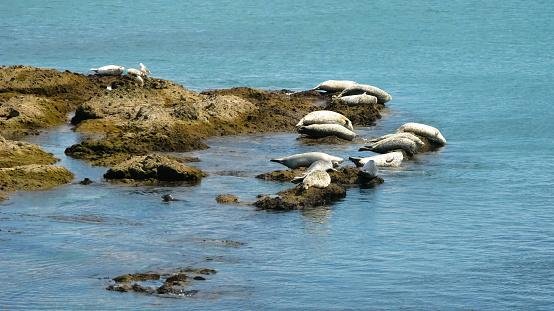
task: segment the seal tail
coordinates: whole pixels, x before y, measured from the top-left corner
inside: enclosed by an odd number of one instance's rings
[[[360,148],[359,147],[358,151],[373,151],[373,147],[371,146],[364,146]]]
[[[284,160],[281,158],[277,158],[275,159],[270,159],[270,162],[274,162],[282,164]]]
[[[358,167],[364,166],[361,163],[361,158],[357,157],[349,157],[349,160],[353,162],[357,168]]]
[[[98,72],[98,68],[90,68],[90,71],[97,73]]]

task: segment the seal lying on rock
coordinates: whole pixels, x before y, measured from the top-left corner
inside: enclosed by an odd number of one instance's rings
[[[272,159],[269,161],[283,164],[289,168],[293,169],[301,167],[308,167],[314,162],[320,160],[331,162],[335,166],[343,162],[343,158],[338,157],[329,155],[325,153],[319,152],[309,152],[307,153],[297,154],[281,158]]]
[[[320,160],[313,162],[304,173],[300,176],[295,177],[290,181],[293,183],[299,183],[303,181],[306,176],[313,172],[318,170],[325,171],[336,171],[332,162],[328,161]]]
[[[365,84],[356,84],[345,89],[337,96],[342,97],[349,95],[363,94],[364,93],[377,97],[379,103],[384,104],[392,99],[391,95],[385,91],[377,87]]]
[[[319,84],[311,90],[319,90],[329,92],[340,92],[344,90],[357,84],[355,81],[343,80],[328,80]]]
[[[378,155],[370,157],[358,158],[360,157],[349,157],[349,160],[353,162],[357,167],[361,167],[365,165],[369,160],[374,161],[375,165],[379,167],[398,167],[401,165],[403,158],[402,152],[395,151],[397,152],[392,152]]]
[[[111,76],[116,76],[121,75],[124,71],[125,67],[116,65],[107,65],[97,68],[91,68],[90,71],[93,71],[96,75]]]
[[[377,177],[378,168],[373,160],[368,160],[361,168],[359,174],[360,177],[367,180]]]
[[[306,190],[310,188],[311,187],[320,188],[324,188],[328,187],[331,182],[331,178],[330,176],[326,171],[322,170],[316,170],[311,172],[305,176],[302,182],[302,187]]]
[[[387,139],[394,137],[401,138],[406,138],[411,140],[415,142],[418,148],[422,148],[425,144],[418,136],[412,133],[408,132],[397,132],[399,133],[388,134],[375,138],[369,140],[369,142],[374,143]]]
[[[442,146],[446,144],[446,140],[439,130],[437,128],[427,125],[419,123],[415,123],[407,123],[401,126],[396,132],[409,132],[426,138],[430,141],[439,145]]]
[[[302,126],[298,128],[298,132],[313,138],[321,138],[331,136],[335,136],[339,138],[351,141],[356,137],[356,134],[352,131],[340,125],[336,124],[313,124],[306,126]]]
[[[296,127],[307,126],[314,124],[337,124],[343,126],[353,132],[353,126],[351,121],[343,115],[339,113],[333,111],[325,110],[315,111],[311,112],[306,115],[297,123]]]
[[[391,151],[398,150],[403,150],[409,156],[413,156],[417,151],[417,147],[416,143],[412,140],[407,138],[401,137],[390,137],[369,145],[360,148],[359,151],[372,151],[378,153],[387,153]]]
[[[337,97],[337,99],[344,103],[348,105],[368,105],[375,104],[379,103],[377,97],[364,93],[362,94],[356,95],[352,95],[340,97]]]

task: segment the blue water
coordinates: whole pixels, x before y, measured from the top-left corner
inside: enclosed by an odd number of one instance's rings
[[[366,137],[391,131],[406,121],[424,122],[439,127],[449,142],[440,152],[422,155],[402,169],[381,172],[386,182],[376,189],[350,189],[346,199],[331,207],[301,212],[279,213],[258,212],[249,207],[216,205],[214,195],[225,192],[235,193],[246,202],[260,193],[273,193],[288,186],[254,179],[255,174],[280,168],[267,160],[274,156],[321,149],[337,155],[358,155],[355,145],[314,147],[300,144],[293,133],[209,140],[210,150],[190,153],[203,159],[197,165],[211,174],[199,186],[171,188],[125,188],[100,182],[103,170],[63,156],[63,149],[81,138],[66,125],[30,139],[57,155],[78,178],[89,177],[98,182],[90,186],[70,185],[44,192],[18,193],[0,205],[0,309],[274,309],[285,310],[406,309],[492,309],[554,310],[554,197],[552,193],[554,166],[553,119],[554,43],[554,1],[354,1],[279,1],[271,2],[223,1],[100,1],[0,1],[0,64],[25,64],[84,72],[89,68],[110,63],[134,66],[140,61],[148,64],[155,76],[175,80],[196,90],[244,85],[265,88],[305,89],[329,78],[357,80],[383,87],[393,95],[389,113],[375,128],[357,129]],[[129,272],[189,266],[213,267],[220,272],[201,286],[198,296],[184,300],[105,292],[106,278]],[[246,243],[239,247],[224,247],[215,240],[228,239]],[[182,200],[166,205],[159,200],[166,192]]]

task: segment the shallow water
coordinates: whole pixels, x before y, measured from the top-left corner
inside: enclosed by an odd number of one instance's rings
[[[197,165],[211,174],[198,186],[126,188],[99,182],[104,171],[65,157],[62,150],[80,139],[67,125],[28,139],[55,153],[79,180],[87,176],[98,182],[89,186],[74,184],[43,192],[18,193],[0,204],[0,258],[0,308],[99,309],[316,309],[551,309],[554,302],[554,197],[551,192],[554,154],[551,102],[554,66],[552,41],[554,5],[550,1],[430,2],[409,5],[388,1],[357,3],[290,1],[268,4],[224,1],[217,4],[195,1],[177,4],[166,1],[107,1],[75,5],[63,1],[0,3],[0,64],[27,64],[79,71],[107,63],[120,63],[130,67],[141,61],[150,66],[155,75],[179,81],[194,89],[247,85],[255,87],[303,89],[329,78],[353,79],[381,86],[392,93],[391,112],[373,128],[357,130],[366,137],[386,133],[411,120],[438,126],[450,143],[439,152],[423,155],[400,170],[382,171],[385,183],[374,189],[350,189],[346,199],[331,207],[301,212],[279,213],[257,212],[247,206],[216,205],[214,198],[218,193],[234,193],[247,202],[260,193],[273,193],[290,185],[254,180],[256,174],[280,168],[270,157],[321,149],[341,156],[358,155],[357,145],[305,146],[289,133],[211,139],[210,149],[186,154],[202,158]],[[201,286],[197,297],[172,299],[105,292],[106,278],[129,272],[190,266],[207,266],[220,271]],[[164,204],[159,196],[170,192],[181,201]],[[219,240],[244,242],[238,247],[225,246]]]

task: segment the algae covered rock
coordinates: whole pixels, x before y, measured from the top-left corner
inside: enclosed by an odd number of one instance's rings
[[[36,164],[54,164],[57,160],[53,155],[42,150],[39,146],[24,142],[7,140],[0,136],[0,168],[6,168],[23,165]]]
[[[60,166],[32,164],[32,165],[17,166],[9,168],[0,168],[0,191],[31,190],[39,190],[46,189],[71,182],[74,175],[65,168]]]
[[[186,165],[166,156],[152,154],[145,156],[136,156],[111,168],[104,174],[104,178],[111,180],[119,180],[124,181],[128,180],[141,181],[183,181],[195,183],[200,181],[204,175],[201,170]]]
[[[237,196],[230,194],[221,194],[216,196],[216,202],[222,204],[232,204],[239,203],[239,200]]]
[[[277,193],[277,196],[264,196],[257,200],[254,204],[255,207],[260,210],[279,210],[283,211],[294,210],[301,210],[307,208],[321,206],[331,204],[345,197],[346,195],[346,188],[340,185],[332,183],[327,187],[322,189],[318,188],[310,188],[306,190],[301,187],[296,187]]]

